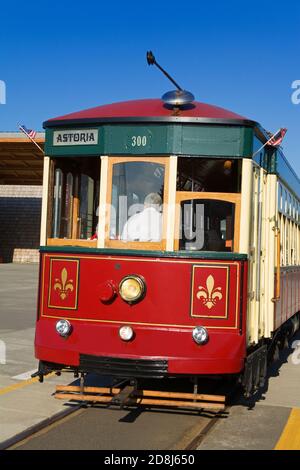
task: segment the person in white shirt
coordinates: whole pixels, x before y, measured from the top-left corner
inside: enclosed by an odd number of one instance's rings
[[[161,241],[162,233],[162,215],[160,211],[162,202],[160,195],[156,193],[149,193],[144,200],[144,208],[142,212],[135,214],[131,217],[128,220],[125,224],[121,236],[121,240],[126,241],[158,242]]]

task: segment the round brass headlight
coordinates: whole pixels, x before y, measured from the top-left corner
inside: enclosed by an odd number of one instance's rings
[[[146,288],[144,280],[140,277],[136,275],[129,275],[122,279],[119,285],[119,293],[123,300],[130,303],[135,302],[142,298],[145,292],[145,288]]]

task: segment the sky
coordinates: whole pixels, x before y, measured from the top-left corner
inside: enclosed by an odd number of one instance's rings
[[[167,70],[183,88],[192,92],[198,101],[220,106],[257,121],[268,130],[276,132],[280,127],[288,128],[283,147],[287,158],[300,176],[300,104],[292,103],[292,83],[300,78],[299,56],[300,52],[300,2],[296,0],[280,2],[266,0],[246,2],[233,0],[184,0],[152,0],[148,2],[132,0],[88,1],[13,1],[3,0],[0,4],[0,80],[6,84],[6,104],[0,104],[0,131],[17,131],[17,123],[25,124],[27,128],[42,130],[42,122],[50,118],[98,105],[127,100],[160,97],[174,86],[154,67],[149,67],[146,62],[146,50],[152,50],[159,64]]]

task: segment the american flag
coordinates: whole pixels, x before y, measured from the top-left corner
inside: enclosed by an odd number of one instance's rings
[[[287,131],[287,129],[285,128],[281,128],[271,137],[267,143],[268,145],[275,146],[279,146],[281,143]]]
[[[24,126],[26,125],[20,125],[19,127],[21,131],[25,133],[29,138],[34,139],[36,135],[36,131],[31,129],[28,129]]]

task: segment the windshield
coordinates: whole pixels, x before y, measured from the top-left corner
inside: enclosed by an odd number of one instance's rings
[[[159,242],[162,238],[162,208],[164,197],[164,182],[165,172],[164,165],[150,162],[135,161],[113,164],[113,170],[112,183],[111,206],[110,227],[109,240],[136,241],[154,241]]]

